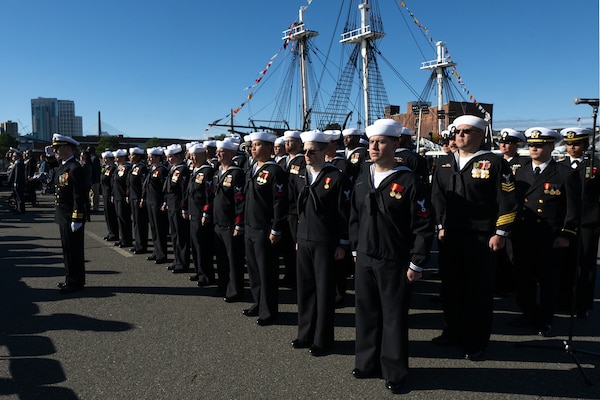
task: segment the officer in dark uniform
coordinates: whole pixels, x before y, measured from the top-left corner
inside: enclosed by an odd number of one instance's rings
[[[497,262],[497,269],[495,283],[495,293],[500,296],[506,296],[515,292],[516,288],[513,259],[512,240],[507,237],[505,248],[497,252],[498,261]],[[521,145],[525,143],[525,136],[523,133],[510,128],[505,128],[500,131],[499,145],[499,149],[504,159],[508,163],[513,175],[528,159],[528,157],[519,155],[518,150]]]
[[[411,283],[421,278],[424,265],[428,257],[434,232],[433,215],[426,187],[414,172],[404,166],[398,166],[394,158],[394,151],[398,144],[399,131],[394,125],[375,123],[365,128],[369,141],[369,151],[371,162],[366,164],[355,183],[351,199],[350,222],[350,234],[351,246],[356,258],[355,290],[356,296],[356,344],[355,369],[351,372],[355,378],[383,377],[386,381],[386,387],[395,394],[400,393],[408,372],[408,317]]]
[[[10,150],[12,153],[12,165],[10,169],[7,182],[8,186],[12,188],[14,199],[15,197],[16,208],[15,213],[20,214],[25,214],[25,192],[27,183],[25,171],[25,167],[21,151],[11,147]]]
[[[180,144],[172,144],[166,148],[165,152],[170,166],[169,172],[163,188],[165,196],[165,200],[161,209],[167,212],[174,255],[174,261],[167,269],[177,273],[185,272],[189,268],[190,256],[190,234],[189,221],[184,217],[188,212],[188,208],[185,196],[189,179],[190,171],[184,160],[184,151]]]
[[[215,278],[213,259],[214,229],[211,214],[209,199],[212,195],[213,186],[214,170],[206,159],[206,149],[203,144],[198,143],[189,148],[193,169],[189,181],[186,193],[186,202],[188,206],[187,218],[190,226],[190,246],[196,273],[188,279],[197,282],[197,286],[206,286],[214,284]],[[220,288],[222,293],[219,293],[219,297],[224,297],[225,288]]]
[[[214,189],[212,193],[211,206],[215,235],[215,251],[220,288],[225,288],[224,301],[230,303],[243,300],[244,268],[244,241],[243,237],[244,227],[245,171],[234,163],[233,159],[239,147],[238,143],[232,140],[227,139],[222,141],[217,141],[217,156],[220,166],[215,172],[213,180]]]
[[[441,297],[446,325],[441,336],[434,338],[433,343],[440,345],[462,345],[465,359],[476,361],[482,359],[491,334],[493,314],[493,298],[496,257],[492,254],[502,249],[515,218],[517,209],[514,178],[506,162],[500,157],[487,150],[483,150],[487,122],[478,116],[464,115],[455,120],[452,128],[458,151],[444,159],[444,163],[436,167],[432,183],[432,199],[436,215],[439,240],[443,242],[441,277]]]
[[[297,279],[298,337],[291,342],[294,348],[309,348],[310,355],[321,356],[326,354],[334,343],[335,287],[335,260],[342,261],[349,249],[348,230],[349,200],[351,191],[349,180],[341,171],[331,164],[325,162],[325,151],[330,141],[330,134],[318,131],[310,131],[301,133],[304,150],[306,166],[305,173],[302,177],[304,184],[300,189],[297,208],[298,212]]]
[[[278,264],[277,253],[274,248],[281,238],[282,231],[287,223],[286,219],[288,212],[288,196],[287,189],[288,183],[286,174],[271,158],[273,143],[276,137],[272,134],[265,132],[255,132],[249,135],[252,142],[252,157],[255,162],[248,171],[246,179],[245,218],[244,240],[249,278],[254,304],[249,308],[242,311],[245,316],[258,316],[257,324],[263,326],[272,324],[278,316]]]
[[[368,157],[368,149],[361,145],[360,141],[362,137],[362,133],[356,128],[347,128],[342,131],[343,141],[345,148],[345,155],[349,163],[346,173],[353,184],[354,182],[361,171],[363,163]]]
[[[131,164],[131,168],[128,175],[127,184],[127,197],[131,210],[131,214],[133,225],[133,229],[135,240],[135,246],[130,251],[135,254],[144,254],[147,252],[148,238],[148,214],[146,206],[143,201],[143,186],[148,170],[147,166],[143,158],[144,154],[144,150],[137,147],[129,149],[129,155]]]
[[[103,239],[107,241],[119,241],[119,226],[114,203],[111,200],[113,196],[112,189],[113,175],[117,168],[114,163],[115,159],[113,152],[109,151],[106,151],[101,154],[104,163],[100,180],[102,194],[104,206],[104,215],[108,233]]]
[[[541,127],[536,127],[525,130],[531,160],[518,169],[515,178],[521,207],[513,231],[514,262],[517,273],[517,303],[524,313],[508,323],[512,326],[532,326],[538,335],[549,336],[552,332],[552,319],[558,303],[560,287],[560,271],[565,260],[565,253],[570,244],[575,244],[581,213],[581,184],[578,171],[554,161],[552,157],[555,142],[561,140],[561,135],[553,130]],[[575,268],[572,262],[568,268]]]
[[[37,206],[37,197],[36,188],[37,182],[34,178],[34,176],[37,171],[37,162],[33,155],[32,150],[26,150],[24,154],[25,174],[27,183],[26,188],[32,206]]]
[[[569,156],[561,162],[578,172],[583,186],[581,227],[579,233],[579,272],[577,281],[575,309],[576,315],[580,318],[588,318],[593,307],[596,278],[598,246],[600,235],[600,178],[598,174],[600,164],[596,158],[591,166],[591,157],[586,153],[593,130],[575,127],[563,129],[561,133],[566,145],[566,150]],[[563,285],[570,295],[572,293],[573,273],[565,277]],[[576,259],[575,253],[571,251],[570,256]]]
[[[133,246],[133,237],[131,215],[131,209],[127,201],[127,181],[131,166],[127,159],[128,152],[124,149],[119,149],[114,152],[117,162],[116,170],[113,174],[112,189],[112,195],[119,226],[119,234],[120,240],[113,245],[123,248]]]
[[[84,211],[89,200],[88,195],[88,188],[86,173],[75,157],[74,152],[79,143],[72,138],[54,133],[52,141],[52,146],[61,163],[56,172],[54,180],[56,200],[56,209],[54,221],[59,225],[62,249],[66,274],[65,281],[58,284],[60,293],[65,294],[81,290],[85,284],[84,231],[84,225],[86,218]]]
[[[149,223],[153,245],[153,252],[146,260],[153,261],[157,264],[162,264],[167,262],[167,240],[169,225],[166,211],[161,210],[164,202],[164,194],[163,190],[167,176],[169,171],[163,162],[164,151],[160,146],[147,149],[149,168],[143,187],[143,200],[147,210]]]

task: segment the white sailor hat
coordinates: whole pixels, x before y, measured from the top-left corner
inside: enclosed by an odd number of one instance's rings
[[[132,155],[142,155],[144,154],[144,150],[138,147],[132,147],[134,148],[129,148],[129,154]]]
[[[80,143],[74,139],[70,137],[56,133],[54,133],[52,139],[52,146],[68,145],[75,146],[73,147],[79,146]]]
[[[375,121],[374,121],[373,125],[384,125],[394,129],[398,131],[398,136],[402,133],[402,129],[403,127],[401,123],[393,119],[389,118],[382,118],[384,119],[379,119]]]
[[[230,133],[230,138],[238,142],[239,143],[242,139],[240,134],[236,133],[232,133],[231,135]],[[226,137],[225,139],[227,139]]]
[[[347,128],[342,131],[342,136],[346,137],[347,136],[360,136],[362,135],[360,131],[358,129],[354,128]]]
[[[467,125],[485,131],[488,125],[488,122],[482,118],[472,115],[462,115],[455,119],[452,124],[453,128],[449,127],[451,132],[456,129],[461,125]]]
[[[246,142],[250,142],[252,141],[250,135],[245,135],[243,139],[245,143]]]
[[[21,154],[21,151],[19,149],[12,147],[11,147],[8,149],[12,152],[16,152],[15,153]]]
[[[303,143],[310,142],[329,143],[330,141],[330,135],[325,132],[318,130],[312,130],[310,131],[306,131],[301,133],[300,135]]]
[[[402,127],[400,134],[401,135],[409,136],[413,136],[414,132],[414,131],[408,128],[404,127]]]
[[[188,149],[189,154],[190,153],[196,154],[199,153],[204,153],[206,152],[206,148],[203,144],[199,143],[197,143],[193,145]]]
[[[183,151],[183,149],[181,145],[179,144],[172,144],[168,146],[167,147],[164,152],[166,156],[169,156],[184,152]]]
[[[371,125],[366,127],[365,131],[368,138],[375,136],[386,136],[398,138],[401,133],[402,125],[396,121],[389,119],[381,119],[376,121]]]
[[[575,142],[581,140],[586,140],[592,135],[593,131],[590,129],[575,127],[567,128],[560,131],[560,133],[564,139],[566,143]]]
[[[127,156],[128,153],[127,150],[123,149],[118,149],[113,153],[115,157],[118,157]]]
[[[216,140],[207,140],[203,142],[203,145],[205,148],[210,147],[216,147]]]
[[[500,136],[499,143],[512,143],[525,142],[526,139],[524,134],[520,132],[510,128],[505,128],[500,131]]]
[[[195,145],[201,143],[198,141],[191,141],[193,142],[189,142],[185,144],[186,149],[188,152],[190,148]]]
[[[262,131],[257,131],[259,132],[254,132],[249,135],[250,137],[250,141],[253,141],[258,140],[267,142],[274,143],[276,137],[275,135],[268,132]]]
[[[115,157],[112,151],[106,151],[101,153],[101,156],[103,159],[108,158],[112,158],[114,159]]]
[[[227,138],[225,138],[225,139],[221,141],[217,141],[216,144],[217,149],[230,150],[234,150],[232,151],[238,150],[239,146],[238,142],[237,141]]]
[[[147,149],[147,154],[150,155],[160,155],[160,156],[164,155],[164,151],[162,147],[153,147]]]
[[[282,135],[281,137],[277,137],[274,142],[275,145],[284,145],[285,143],[285,139]]]
[[[440,136],[442,144],[448,144],[450,138],[451,132],[450,134],[450,130],[446,129],[441,131]]]
[[[553,143],[561,140],[562,136],[556,131],[548,128],[542,127],[534,127],[526,130],[525,133],[527,143]]]
[[[359,144],[364,146],[368,146],[369,144],[369,142],[365,139],[361,137],[359,141]]]
[[[289,130],[284,132],[284,138],[290,138],[301,139],[301,132],[296,130]]]
[[[323,133],[328,136],[329,140],[327,141],[338,141],[341,135],[342,134],[340,130],[327,130],[323,131]]]

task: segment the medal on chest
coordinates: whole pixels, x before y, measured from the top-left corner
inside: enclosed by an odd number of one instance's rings
[[[558,195],[562,194],[560,189],[561,185],[559,184],[554,184],[547,182],[545,183],[544,184],[544,194],[554,195]]]
[[[326,177],[325,180],[324,189],[327,190],[330,188],[330,184],[332,180],[332,178],[330,177]]]
[[[202,184],[204,180],[204,174],[202,173],[198,173],[195,178],[195,183],[198,184]]]
[[[267,183],[269,175],[269,171],[265,170],[263,172],[262,170],[256,179],[256,180],[259,185],[263,185]]]
[[[64,187],[64,186],[68,186],[69,173],[67,172],[65,172],[59,176],[59,186]]]
[[[179,170],[175,170],[172,175],[171,180],[174,183],[178,182],[180,176],[180,172]]]
[[[360,154],[356,152],[351,155],[350,160],[351,163],[354,164],[358,163],[360,160]]]
[[[490,174],[489,170],[491,166],[491,162],[487,160],[480,160],[482,161],[477,161],[473,163],[472,176],[473,178],[478,179],[488,179],[490,175]]]
[[[231,187],[232,183],[232,175],[227,175],[224,180],[222,185],[225,187]]]
[[[389,196],[396,199],[401,199],[402,197],[402,193],[404,190],[404,186],[400,185],[396,183],[393,183],[391,186]]]

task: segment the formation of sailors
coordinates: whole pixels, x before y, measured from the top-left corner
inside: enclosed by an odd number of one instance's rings
[[[438,242],[444,327],[434,344],[458,346],[467,360],[483,360],[492,330],[494,292],[515,293],[522,314],[508,324],[541,335],[551,335],[553,319],[566,281],[577,286],[576,312],[583,319],[592,311],[600,219],[600,190],[596,160],[592,166],[586,156],[592,131],[573,127],[559,132],[538,126],[522,132],[503,128],[500,140],[501,156],[491,152],[485,144],[488,121],[467,114],[456,119],[441,140],[448,153],[431,163],[412,149],[413,132],[391,119],[378,120],[366,129],[366,135],[356,129],[340,131],[287,131],[280,139],[268,132],[254,132],[243,138],[230,136],[222,140],[146,149],[148,162],[142,161],[145,152],[137,147],[101,153],[105,164],[101,180],[108,234],[104,238],[139,255],[148,253],[148,231],[151,235],[152,251],[146,258],[157,264],[168,263],[167,232],[172,245],[172,262],[167,268],[175,274],[195,270],[189,278],[200,286],[216,285],[215,295],[230,303],[244,301],[244,263],[248,273],[252,304],[241,312],[263,326],[277,322],[279,285],[297,289],[298,335],[291,343],[293,348],[307,348],[314,357],[329,354],[334,343],[333,319],[336,305],[343,304],[348,276],[354,275],[357,321],[355,378],[383,377],[392,393],[399,393],[408,372],[408,313],[412,283],[421,278],[435,237]],[[556,142],[566,140],[569,159],[558,163],[551,156]],[[531,157],[518,157],[517,148],[526,143]],[[279,276],[280,256],[285,266],[283,280]],[[366,136],[368,147],[360,142]]]

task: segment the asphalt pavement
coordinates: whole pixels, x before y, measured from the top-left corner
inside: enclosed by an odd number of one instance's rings
[[[357,380],[350,375],[354,365],[354,325],[353,290],[349,291],[346,306],[336,311],[335,345],[331,354],[324,357],[313,357],[305,350],[293,349],[289,342],[296,337],[297,319],[294,290],[280,289],[280,318],[274,326],[261,327],[240,313],[250,302],[225,303],[221,297],[212,297],[215,287],[201,288],[187,279],[190,274],[173,274],[160,265],[147,261],[145,255],[134,255],[103,240],[106,230],[102,213],[93,214],[85,229],[87,284],[83,291],[67,295],[59,295],[56,285],[64,276],[58,228],[53,222],[53,197],[39,195],[40,207],[29,208],[25,215],[12,215],[7,207],[8,190],[0,190],[0,395],[2,399],[302,399],[370,399],[393,398],[381,379]],[[557,315],[553,337],[545,338],[505,324],[518,313],[513,297],[496,298],[493,335],[484,361],[476,362],[462,359],[460,348],[435,347],[431,342],[443,326],[440,303],[435,299],[440,285],[433,274],[435,266],[435,256],[423,280],[415,283],[410,316],[410,373],[402,399],[600,399],[600,300],[596,300],[596,310],[589,319],[570,319],[567,311]],[[250,293],[246,284],[246,300],[250,301]],[[586,384],[584,373],[592,384]]]

